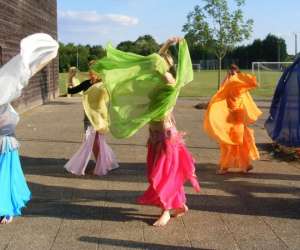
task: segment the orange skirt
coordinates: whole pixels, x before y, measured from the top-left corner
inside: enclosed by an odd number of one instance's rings
[[[259,159],[259,153],[255,144],[254,134],[253,130],[245,126],[243,130],[243,138],[241,144],[237,145],[226,144],[224,143],[220,143],[221,156],[219,165],[221,170],[227,170],[230,168],[238,168],[243,171],[246,171],[250,168],[251,160],[255,160]]]

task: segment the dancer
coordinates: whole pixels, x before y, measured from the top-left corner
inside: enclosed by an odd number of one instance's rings
[[[85,175],[85,173],[90,173],[87,167],[93,151],[96,161],[95,167],[91,172],[92,174],[100,176],[105,175],[111,170],[119,167],[113,152],[106,142],[105,135],[108,131],[108,124],[107,109],[108,95],[106,89],[104,88],[100,78],[90,70],[89,73],[89,79],[74,87],[68,87],[68,94],[75,94],[83,91],[83,105],[85,113],[84,118],[84,126],[86,133],[84,141],[80,148],[66,164],[64,169],[76,175]],[[90,68],[94,64],[94,60],[89,63]]]
[[[19,115],[9,103],[21,95],[22,89],[27,85],[30,78],[52,60],[57,55],[58,43],[46,34],[39,33],[28,36],[21,41],[21,50],[19,54],[13,58],[0,69],[0,224],[7,224],[11,222],[14,216],[21,216],[21,210],[26,204],[30,200],[31,194],[26,182],[20,163],[18,151],[19,144],[15,137],[15,129],[19,119]]]
[[[187,180],[191,182],[196,191],[201,191],[195,172],[194,160],[184,144],[183,134],[176,129],[174,117],[172,111],[181,88],[193,79],[193,70],[186,41],[178,38],[171,38],[164,44],[159,53],[146,56],[142,56],[117,50],[109,46],[107,50],[107,57],[98,61],[93,69],[102,75],[111,97],[110,113],[110,128],[113,135],[118,138],[124,138],[133,135],[140,128],[149,122],[149,133],[147,162],[149,187],[143,195],[137,199],[139,204],[159,206],[162,212],[159,218],[154,222],[153,226],[165,226],[170,220],[172,210],[176,217],[183,215],[188,209],[183,185]],[[178,69],[176,77],[170,72],[175,72],[173,60],[168,51],[169,45],[179,43]]]
[[[211,100],[205,114],[204,123],[204,128],[207,134],[213,138],[219,143],[221,152],[219,167],[216,174],[226,174],[229,168],[238,168],[241,172],[246,173],[252,169],[251,160],[259,159],[259,153],[255,144],[253,129],[248,128],[248,125],[255,122],[261,114],[261,112],[256,105],[248,91],[253,88],[257,87],[256,77],[249,74],[241,73],[237,65],[232,64],[230,70],[221,87]]]
[[[297,58],[291,66],[286,69],[279,80],[275,91],[270,109],[270,113],[268,118],[265,123],[265,127],[271,139],[278,144],[284,149],[285,148],[293,149],[299,152],[300,142],[300,101],[300,58]]]

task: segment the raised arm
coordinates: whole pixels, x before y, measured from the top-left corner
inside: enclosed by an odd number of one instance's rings
[[[163,45],[160,49],[158,53],[161,55],[165,55],[163,54],[167,53],[168,50],[171,45],[179,43],[179,41],[183,38],[177,37],[172,37],[168,39]]]
[[[169,66],[169,67],[173,67],[175,65],[171,56],[168,52],[169,47],[174,44],[176,44],[180,42],[182,38],[178,37],[171,37],[173,38],[169,38],[163,45],[159,51],[159,53],[165,60]],[[166,72],[164,75],[164,76],[166,83],[171,85],[176,83],[176,79],[175,78],[170,72]]]

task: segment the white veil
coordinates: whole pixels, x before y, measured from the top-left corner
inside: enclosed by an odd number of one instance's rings
[[[42,33],[37,33],[32,35],[28,36],[21,40],[20,47],[20,53],[14,57],[8,62],[0,68],[0,105],[8,104],[9,103],[21,95],[22,89],[27,85],[30,78],[40,70],[54,58],[56,57],[58,49],[58,43],[50,36],[46,34]]]

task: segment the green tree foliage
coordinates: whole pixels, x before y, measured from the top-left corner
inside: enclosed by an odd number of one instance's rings
[[[96,46],[89,47],[89,56],[88,60],[90,61],[92,60],[96,60],[105,56],[105,51],[101,45],[94,45]]]
[[[284,39],[276,37],[275,35],[270,34],[264,39],[262,48],[264,52],[265,56],[265,59],[268,61],[279,61],[284,60],[287,56],[286,45]],[[274,53],[275,50],[278,53]]]
[[[241,68],[251,68],[251,63],[254,61],[271,61],[275,62],[280,61],[285,61],[289,59],[287,52],[287,47],[284,39],[274,36],[276,35],[268,34],[266,38],[262,40],[258,39],[254,40],[253,43],[246,46],[241,46],[237,47],[230,52],[228,54],[225,58],[225,61],[238,63]]]
[[[83,45],[79,45],[77,46],[72,43],[65,44],[61,43],[60,42],[59,53],[59,71],[62,72],[67,72],[70,66],[77,66],[77,62],[78,63],[78,67],[80,71],[87,71],[88,69],[88,62],[91,60],[99,59],[103,57],[105,55],[105,51],[102,46],[98,45],[97,46]]]
[[[287,54],[287,49],[285,40],[269,33],[264,40],[258,39],[254,40],[252,44],[235,47],[228,52],[222,63],[222,67],[228,68],[230,63],[237,63],[242,69],[251,68],[251,63],[254,61],[281,61],[292,60]],[[77,66],[77,48],[78,50],[78,64],[80,71],[87,71],[88,67],[88,62],[91,60],[96,60],[103,57],[105,55],[105,51],[101,45],[89,46],[91,45],[79,45],[77,46],[71,43],[67,44],[60,43],[59,54],[59,68],[60,72],[66,72],[70,66]],[[152,36],[148,35],[140,36],[135,42],[129,41],[120,42],[117,48],[123,51],[136,53],[144,55],[148,55],[159,50],[159,45]],[[192,59],[196,64],[201,60],[206,60],[215,59],[215,52],[213,47],[209,45],[206,45],[197,41],[194,36],[187,34],[185,37],[188,43]],[[176,51],[174,46],[171,46],[170,51],[173,55],[175,60],[178,51]]]
[[[135,42],[136,53],[143,55],[148,55],[153,53],[158,52],[159,48],[159,46],[158,44],[153,37],[149,35],[145,35],[138,38]]]
[[[126,41],[119,43],[119,45],[117,47],[117,49],[127,52],[134,52],[135,50],[135,46],[134,42],[130,41]]]
[[[123,51],[136,53],[142,55],[148,55],[157,52],[159,49],[159,45],[151,35],[144,35],[144,36],[137,37],[139,38],[134,42],[130,41],[125,41],[120,43],[117,47],[118,49]]]
[[[236,44],[245,40],[248,39],[252,31],[253,21],[252,19],[244,20],[242,8],[246,0],[235,0],[236,8],[235,10],[230,10],[228,6],[227,0],[202,0],[204,6],[197,5],[193,8],[195,9],[187,15],[187,22],[183,27],[183,31],[196,43],[212,48],[219,61],[219,83],[220,79],[222,60],[228,51],[232,50]]]

